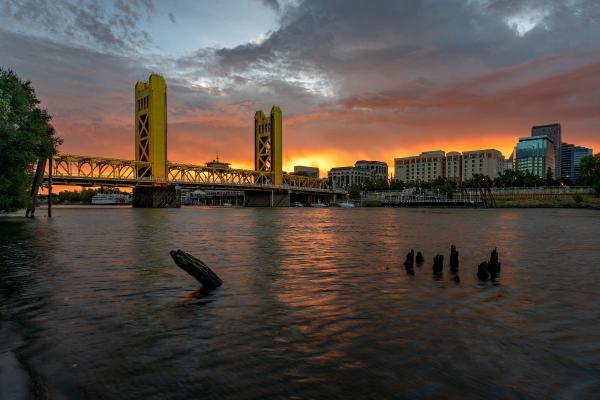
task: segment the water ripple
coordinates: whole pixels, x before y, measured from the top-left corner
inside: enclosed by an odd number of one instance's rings
[[[180,210],[68,209],[56,207],[54,220],[0,221],[0,331],[11,338],[0,343],[0,360],[20,360],[50,398],[156,399],[341,398],[491,398],[592,398],[600,388],[600,311],[597,285],[600,280],[597,213],[579,210],[225,209],[184,208]],[[173,265],[168,252],[179,247],[205,260],[223,279],[226,285],[213,292],[202,291],[193,279]],[[433,275],[431,261],[435,253],[449,254],[449,244],[456,244],[461,254],[460,283],[456,283],[447,269],[440,275]],[[477,282],[476,264],[487,258],[493,247],[499,247],[503,268],[498,282]],[[405,254],[412,248],[423,252],[427,261],[410,275],[402,265]]]

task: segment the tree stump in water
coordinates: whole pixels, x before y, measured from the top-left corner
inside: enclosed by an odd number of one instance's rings
[[[412,269],[414,264],[414,251],[412,248],[411,251],[407,254],[406,259],[404,263],[404,266],[408,269]]]
[[[418,264],[422,264],[424,262],[424,258],[421,252],[419,251],[418,250],[416,257],[416,263]]]
[[[457,250],[455,245],[451,245],[450,264],[450,268],[452,272],[458,272],[459,264],[459,254]]]
[[[178,266],[192,276],[204,286],[209,289],[213,289],[221,286],[223,282],[205,263],[189,254],[179,250],[175,251],[173,250],[169,253]]]
[[[436,273],[441,273],[443,270],[443,259],[444,259],[443,255],[442,255],[439,254],[434,257],[433,272]]]

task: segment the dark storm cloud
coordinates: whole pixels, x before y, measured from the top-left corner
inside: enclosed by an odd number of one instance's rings
[[[58,40],[62,40],[77,45],[116,51],[131,50],[144,45],[151,40],[149,34],[139,28],[140,19],[155,11],[154,3],[150,0],[117,0],[113,2],[115,12],[109,12],[101,1],[95,0],[82,0],[77,2],[65,0],[3,0],[2,10],[9,29],[14,28],[30,30],[39,33],[46,32]]]
[[[296,69],[316,69],[340,83],[341,95],[350,95],[357,91],[383,88],[391,84],[404,84],[415,79],[444,82],[466,73],[479,73],[484,70],[523,63],[535,57],[561,52],[576,46],[597,46],[600,35],[598,16],[599,3],[595,1],[455,1],[327,1],[305,0],[296,7],[286,8],[282,26],[261,43],[249,43],[229,49],[220,49],[215,52],[222,70],[231,73],[238,73],[282,60]],[[521,36],[518,29],[526,30],[529,23],[533,26]]]
[[[256,109],[269,109],[272,104],[282,105],[286,116],[286,141],[300,149],[342,149],[351,155],[356,147],[375,156],[392,157],[391,151],[410,145],[411,152],[431,146],[433,140],[479,141],[492,126],[496,136],[512,146],[514,138],[501,135],[526,131],[532,124],[559,121],[578,127],[579,138],[595,138],[600,127],[598,87],[600,72],[600,1],[590,0],[408,0],[404,1],[364,0],[308,0],[293,2],[261,1],[276,12],[279,26],[258,39],[230,48],[200,48],[184,57],[144,56],[133,48],[151,39],[138,23],[156,11],[152,1],[115,1],[109,12],[99,1],[87,0],[82,2],[31,0],[0,0],[0,10],[19,24],[11,33],[0,27],[0,51],[3,67],[12,67],[40,88],[44,99],[52,99],[52,111],[63,121],[75,121],[62,127],[81,133],[65,141],[88,151],[84,143],[97,143],[102,135],[102,126],[111,126],[106,143],[118,140],[115,135],[130,135],[131,85],[153,70],[165,74],[169,87],[169,120],[178,136],[179,150],[193,152],[185,141],[201,142],[195,135],[224,135],[231,126],[231,143],[244,143],[249,134],[248,120]],[[23,30],[37,36],[39,30],[50,33],[46,39],[15,33]],[[494,146],[493,140],[480,146]]]

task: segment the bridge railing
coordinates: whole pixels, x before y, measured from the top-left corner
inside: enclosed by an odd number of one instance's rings
[[[249,170],[217,168],[211,167],[176,163],[168,163],[168,180],[180,182],[223,184],[227,183],[236,184],[268,184],[272,182],[273,173],[262,172]]]
[[[52,175],[57,178],[64,177],[93,178],[97,178],[121,180],[137,180],[137,168],[148,165],[148,163],[136,162],[132,160],[128,160],[99,157],[90,157],[66,154],[62,154],[53,157],[52,163],[46,168],[52,168]]]
[[[97,184],[126,184],[132,186],[139,184],[160,184],[164,183],[188,185],[202,185],[222,187],[248,187],[281,188],[272,184],[273,180],[273,173],[238,169],[225,169],[196,165],[170,162],[167,166],[168,179],[137,177],[138,168],[147,167],[149,163],[130,160],[100,157],[94,157],[66,154],[60,154],[53,157],[52,161],[47,167],[46,178],[50,168],[55,183],[92,185]],[[282,187],[286,189],[320,191],[331,191],[328,187],[326,180],[288,174],[284,174]]]
[[[294,187],[316,189],[329,189],[327,179],[322,179],[309,177],[290,174],[283,174],[283,181],[284,185],[288,185]]]
[[[542,186],[540,187],[494,187],[490,188],[491,192],[494,196],[504,196],[527,195],[565,195],[588,194],[593,193],[593,187],[577,186]],[[474,188],[463,188],[464,193],[474,193],[478,190]]]

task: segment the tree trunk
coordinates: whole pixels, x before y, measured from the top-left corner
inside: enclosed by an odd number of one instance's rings
[[[170,254],[177,265],[197,280],[205,287],[209,289],[213,289],[221,286],[223,282],[205,263],[189,254],[179,250],[176,251],[172,250]]]

